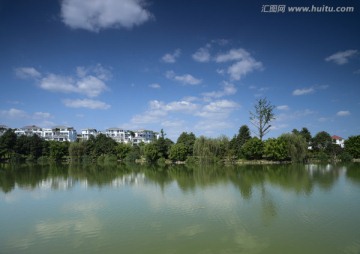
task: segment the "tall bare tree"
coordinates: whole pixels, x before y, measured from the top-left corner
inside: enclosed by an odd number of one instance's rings
[[[256,101],[254,113],[250,111],[250,119],[251,123],[255,126],[257,130],[256,133],[258,137],[259,137],[261,141],[263,138],[270,130],[271,125],[270,122],[275,119],[274,110],[275,106],[271,104],[271,102],[267,100],[266,96],[263,98],[259,99]]]

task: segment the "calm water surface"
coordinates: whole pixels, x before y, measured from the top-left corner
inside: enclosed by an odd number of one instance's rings
[[[360,164],[342,165],[301,165],[218,167],[213,166],[188,168],[180,166],[166,168],[116,165],[110,166],[46,166],[32,165],[14,166],[0,165],[0,253],[179,253],[268,253],[360,253]]]

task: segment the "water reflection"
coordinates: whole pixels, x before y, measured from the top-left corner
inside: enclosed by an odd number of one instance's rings
[[[11,192],[16,187],[26,189],[44,189],[63,190],[72,189],[78,182],[81,186],[112,187],[119,187],[125,185],[143,185],[151,182],[159,186],[163,190],[174,181],[183,192],[193,192],[198,188],[204,188],[214,185],[232,183],[239,191],[244,199],[251,199],[254,189],[260,188],[265,195],[265,185],[277,186],[284,190],[306,195],[310,195],[316,186],[326,191],[330,190],[342,172],[355,183],[360,183],[360,173],[359,164],[354,163],[346,165],[323,165],[319,164],[299,165],[249,165],[225,167],[214,165],[194,166],[176,165],[164,167],[117,164],[109,166],[102,165],[84,164],[58,165],[60,164],[44,165],[31,164],[17,165],[0,165],[0,190],[5,193]],[[266,200],[268,207],[272,206],[270,201]]]
[[[253,165],[224,167],[213,165],[187,167],[182,165],[164,167],[133,165],[36,165],[31,164],[15,166],[0,165],[0,198],[5,197],[0,210],[4,229],[0,235],[0,244],[4,253],[47,253],[49,248],[59,253],[68,253],[70,248],[78,253],[115,253],[120,249],[125,253],[328,253],[334,250],[345,253],[356,253],[359,249],[358,232],[359,219],[358,214],[360,174],[360,164],[336,165]],[[37,195],[48,195],[44,198],[32,199]],[[12,197],[14,202],[8,202]]]

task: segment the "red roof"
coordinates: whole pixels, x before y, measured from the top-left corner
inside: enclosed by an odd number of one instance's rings
[[[335,140],[342,140],[343,138],[339,136],[335,135],[334,134],[331,138]]]

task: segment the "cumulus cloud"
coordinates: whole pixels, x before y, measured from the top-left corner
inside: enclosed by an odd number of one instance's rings
[[[61,3],[61,13],[62,21],[68,26],[74,29],[83,29],[95,32],[109,28],[125,28],[130,29],[136,26],[138,26],[152,19],[153,15],[146,9],[146,2],[143,0],[89,0],[85,1],[81,0],[63,0]]]
[[[338,111],[336,115],[339,116],[349,116],[350,115],[350,111]]]
[[[216,100],[218,101],[213,101],[202,107],[201,111],[197,112],[197,116],[203,117],[206,118],[210,118],[214,120],[217,119],[217,120],[227,118],[231,112],[240,107],[241,106],[237,103],[233,101],[229,100]]]
[[[169,53],[165,54],[162,58],[162,61],[166,63],[175,63],[177,58],[179,58],[181,54],[181,50],[180,49],[176,49],[173,53]]]
[[[203,96],[213,98],[219,98],[221,97],[235,94],[237,91],[236,87],[234,86],[235,85],[226,81],[223,81],[221,85],[222,85],[223,89],[224,90],[210,92],[204,93],[203,92]]]
[[[198,62],[209,62],[211,58],[210,52],[209,51],[210,45],[209,43],[206,47],[202,47],[197,50],[192,56],[193,59]]]
[[[79,108],[98,109],[104,109],[102,110],[108,109],[111,107],[110,105],[98,100],[86,99],[78,99],[72,100],[74,99],[64,99],[63,102],[65,106],[73,108]]]
[[[349,62],[349,58],[350,58],[358,54],[358,50],[347,50],[345,51],[341,51],[329,56],[330,57],[325,58],[325,61],[329,62],[333,62],[339,65],[343,65]]]
[[[295,96],[306,95],[306,94],[310,94],[315,92],[315,89],[311,87],[310,88],[306,88],[298,89],[294,90],[292,94]]]
[[[193,76],[189,74],[180,75],[176,75],[174,71],[168,71],[165,73],[165,77],[171,80],[173,80],[181,83],[184,85],[197,85],[201,83],[203,81],[200,79],[198,79]]]
[[[251,58],[247,59],[244,59],[235,63],[229,67],[227,72],[233,80],[239,80],[247,74],[255,70],[260,69],[262,68],[262,64],[261,62],[257,62],[255,59]]]
[[[8,109],[10,110],[2,110],[0,111],[0,115],[5,118],[15,119],[26,118],[28,117],[27,113],[24,111],[19,109],[13,108]]]
[[[37,81],[39,87],[45,90],[53,92],[70,93],[76,93],[84,95],[88,97],[96,97],[108,89],[105,82],[111,78],[111,72],[99,64],[92,67],[83,67],[81,66],[76,68],[76,76],[67,76],[50,73],[43,75],[35,69],[31,67],[21,68],[16,69],[16,72],[19,77],[31,78]]]
[[[41,77],[41,73],[34,68],[32,67],[20,67],[15,69],[15,73],[18,78],[27,79],[29,78],[34,79],[39,78]]]
[[[183,100],[179,101],[175,101],[167,103],[165,103],[161,101],[155,100],[153,100],[149,102],[149,109],[142,114],[136,115],[132,118],[131,122],[137,124],[151,123],[155,123],[159,122],[171,112],[186,113],[190,114],[198,109],[198,105],[188,101]]]
[[[244,49],[240,48],[238,49],[232,49],[225,53],[219,54],[215,57],[215,62],[219,63],[234,62],[236,62],[228,67],[227,72],[230,76],[232,80],[239,80],[245,76],[247,74],[255,70],[259,70],[263,68],[263,67],[262,63],[254,59],[249,52],[248,52]]]
[[[49,113],[47,112],[41,112],[29,113],[23,110],[14,108],[11,108],[7,110],[0,110],[0,117],[9,119],[13,120],[17,120],[21,119],[21,120],[25,119],[30,120],[35,120],[36,124],[37,125],[42,126],[46,126],[53,125],[53,123],[47,120],[54,117]]]

